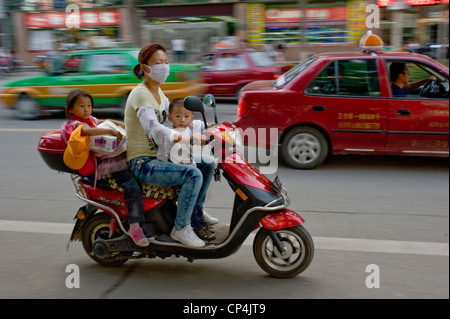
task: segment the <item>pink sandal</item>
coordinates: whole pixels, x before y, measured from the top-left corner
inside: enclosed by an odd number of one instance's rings
[[[140,247],[147,247],[149,244],[149,240],[145,236],[142,229],[139,225],[134,226],[134,224],[131,224],[128,232],[130,236],[136,245]]]

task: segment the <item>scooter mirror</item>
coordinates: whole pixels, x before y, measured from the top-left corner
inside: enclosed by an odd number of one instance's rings
[[[199,112],[203,113],[204,111],[204,107],[202,102],[200,98],[196,96],[189,96],[184,99],[184,107],[189,110],[195,112]]]
[[[205,106],[212,107],[216,107],[214,96],[211,94],[206,94],[203,98],[203,103]]]
[[[203,104],[206,106],[212,107],[213,108],[215,123],[217,124],[218,122],[216,109],[216,105],[214,97],[212,94],[206,94],[203,98]]]

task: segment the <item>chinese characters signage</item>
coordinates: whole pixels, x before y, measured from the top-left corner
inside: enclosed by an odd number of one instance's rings
[[[428,5],[445,4],[449,4],[449,0],[403,0],[405,4],[412,5],[410,6],[423,5]],[[387,7],[393,5],[391,4],[397,0],[377,0],[377,5],[380,7]]]
[[[349,43],[358,43],[365,32],[366,28],[365,20],[367,16],[366,8],[369,3],[367,0],[347,0],[347,28],[350,32],[350,36]]]
[[[26,13],[26,27],[43,28],[50,27],[48,28],[59,27],[66,27],[66,19],[70,12],[58,12],[36,12]],[[80,11],[80,27],[90,26],[111,25],[118,25],[120,22],[120,18],[119,13],[115,10],[100,10],[96,11]]]
[[[264,22],[264,4],[250,3],[247,6],[247,20],[249,39],[249,44],[252,45],[258,44],[262,37],[262,33],[263,33],[265,29]]]
[[[309,21],[314,20],[346,20],[346,7],[326,7],[324,8],[307,8],[304,12],[298,9],[270,9],[266,10],[265,14],[265,18],[266,22],[289,21],[299,21],[304,18]]]

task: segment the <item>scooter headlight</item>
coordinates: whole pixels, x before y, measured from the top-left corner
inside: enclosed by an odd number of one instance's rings
[[[237,130],[233,130],[235,131],[226,131],[221,133],[226,142],[232,145],[238,146],[242,146],[242,140],[240,132]]]

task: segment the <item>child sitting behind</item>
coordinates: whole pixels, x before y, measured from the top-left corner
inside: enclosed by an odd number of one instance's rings
[[[100,177],[110,174],[116,181],[119,187],[124,188],[124,198],[127,205],[128,215],[128,219],[130,226],[129,233],[134,242],[141,247],[149,246],[149,242],[144,233],[139,223],[145,220],[142,197],[142,188],[129,171],[126,160],[126,150],[122,153],[113,157],[97,159],[96,175]],[[71,134],[78,126],[83,125],[81,131],[83,135],[92,136],[110,134],[117,137],[120,141],[123,137],[119,131],[107,128],[98,128],[97,126],[104,121],[96,118],[92,116],[93,102],[92,96],[86,90],[77,89],[70,92],[67,97],[66,104],[66,117],[71,120],[62,124],[61,131],[61,135],[66,144],[69,139]],[[109,120],[117,125],[125,128],[124,122]],[[87,175],[82,172],[83,167],[80,171],[81,175]]]

